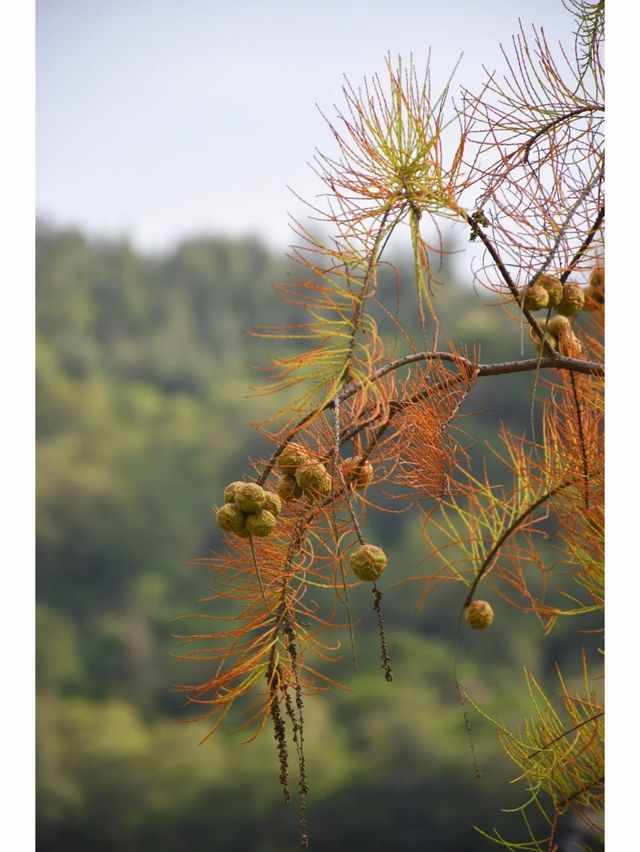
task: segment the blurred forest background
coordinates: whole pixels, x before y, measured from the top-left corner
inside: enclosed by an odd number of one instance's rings
[[[200,747],[207,726],[177,724],[190,717],[173,686],[199,676],[170,655],[180,651],[171,634],[185,629],[175,618],[207,609],[208,569],[191,564],[221,543],[211,510],[226,483],[251,473],[248,459],[265,453],[264,440],[248,425],[274,411],[274,400],[249,397],[262,377],[248,366],[269,363],[270,343],[243,332],[256,324],[300,322],[295,308],[276,299],[271,285],[296,272],[293,264],[253,239],[193,238],[162,255],[143,255],[125,241],[103,241],[40,221],[37,231],[37,638],[38,741],[37,792],[38,848],[50,852],[118,850],[286,852],[297,848],[296,806],[281,803],[275,745],[268,730],[250,746],[228,726]],[[420,583],[393,584],[420,575],[424,556],[418,512],[391,515],[369,510],[370,539],[385,548],[391,565],[385,576],[385,621],[396,680],[390,686],[379,669],[378,640],[367,591],[353,593],[360,666],[354,672],[346,634],[341,665],[330,673],[355,691],[333,691],[307,700],[307,762],[311,785],[309,819],[313,849],[324,850],[433,850],[457,852],[495,848],[472,829],[474,824],[520,838],[520,818],[500,811],[525,799],[525,791],[508,783],[515,771],[504,757],[493,728],[475,713],[472,720],[482,777],[477,781],[453,678],[454,632],[463,589],[443,587],[419,611]],[[560,625],[546,638],[536,620],[493,600],[497,617],[491,632],[462,636],[461,676],[465,688],[488,713],[511,722],[528,712],[521,667],[525,665],[554,691],[553,662],[560,662],[569,681],[579,661],[579,646],[590,639]],[[481,348],[483,362],[520,357],[520,328],[444,267],[434,293],[445,337]],[[529,429],[533,375],[523,374],[482,380],[465,403],[464,430],[480,445],[492,439],[499,417],[521,433]],[[403,278],[413,287],[409,268]]]

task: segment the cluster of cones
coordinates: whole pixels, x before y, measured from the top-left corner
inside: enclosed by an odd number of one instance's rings
[[[216,522],[221,529],[244,538],[255,536],[264,537],[270,535],[277,525],[277,519],[281,512],[283,499],[287,501],[305,496],[315,499],[329,496],[332,492],[332,478],[323,464],[312,457],[306,449],[296,444],[288,444],[279,455],[277,463],[281,476],[277,486],[277,493],[268,491],[257,484],[238,481],[228,485],[224,492],[224,504],[216,513]],[[350,556],[351,568],[358,579],[365,581],[375,581],[386,568],[387,558],[382,548],[364,543]],[[342,476],[347,484],[359,490],[366,488],[372,481],[374,473],[371,462],[350,458],[342,462]]]
[[[540,275],[533,284],[527,286],[522,293],[522,304],[527,310],[534,311],[548,309],[553,309],[557,314],[549,319],[538,323],[545,334],[546,341],[563,356],[578,357],[582,350],[582,345],[572,329],[570,319],[583,310],[601,310],[604,304],[604,269],[598,266],[592,270],[588,284],[584,289],[577,283],[562,283],[559,278],[548,274]],[[542,350],[543,344],[541,339],[534,330],[530,328],[529,333],[532,343],[538,351]]]
[[[225,489],[224,494],[225,503],[216,513],[216,524],[223,530],[247,539],[250,535],[261,537],[266,537],[274,530],[277,524],[277,519],[282,509],[281,498],[276,494],[266,490],[256,483],[249,483],[239,481],[230,483]]]
[[[277,485],[277,493],[283,500],[288,501],[306,496],[312,499],[327,497],[332,493],[333,481],[331,476],[324,464],[313,457],[307,449],[297,444],[290,443],[282,450],[277,460],[277,466],[281,476]],[[369,460],[363,461],[353,458],[348,458],[341,463],[342,475],[346,483],[359,490],[366,488],[373,481],[374,471]]]

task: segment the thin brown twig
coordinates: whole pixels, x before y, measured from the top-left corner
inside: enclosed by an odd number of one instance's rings
[[[557,369],[597,376],[604,376],[604,366],[597,362],[581,360],[553,354],[552,355],[522,360],[490,364],[479,364],[476,368],[476,377],[489,376],[531,371],[539,369]],[[419,352],[396,359],[373,372],[367,379],[350,385],[335,397],[342,403],[369,383],[373,383],[388,373],[410,364],[425,361],[436,360],[459,364],[471,367],[473,363],[468,359],[446,352]],[[335,400],[331,400],[322,407],[303,416],[288,432],[278,445],[267,462],[260,476],[257,480],[258,484],[263,485],[285,446],[313,417],[325,410],[333,408]]]
[[[471,586],[463,604],[463,610],[471,604],[476,588],[483,577],[492,566],[501,548],[509,536],[514,533],[531,514],[548,500],[568,487],[575,484],[575,480],[568,480],[544,493],[513,521],[497,540],[485,558]]]
[[[599,712],[566,730],[561,734],[549,741],[543,746],[526,756],[528,760],[536,756],[543,751],[570,734],[587,724],[605,715],[605,711],[603,710]]]
[[[561,282],[565,283],[582,256],[590,244],[601,226],[605,216],[605,206],[603,205],[600,209],[593,224],[582,243],[569,264],[560,277]]]

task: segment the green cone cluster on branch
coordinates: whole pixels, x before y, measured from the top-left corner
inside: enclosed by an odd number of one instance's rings
[[[545,290],[547,294],[547,303],[544,307],[556,308],[561,302],[563,294],[563,285],[558,277],[545,273],[536,280],[535,285]]]
[[[359,459],[355,457],[348,457],[342,464],[342,472],[347,485],[352,485],[358,490],[363,490],[372,482],[374,475],[374,470],[372,465],[367,459],[361,464]]]
[[[351,567],[357,578],[363,581],[374,581],[382,574],[387,565],[387,557],[382,548],[368,544],[363,544],[351,555],[350,560]]]
[[[329,496],[332,491],[332,479],[325,466],[320,462],[314,459],[306,449],[296,444],[288,444],[278,457],[277,465],[282,475],[277,486],[278,495],[284,500],[288,501],[305,496],[315,499]]]
[[[549,290],[538,284],[533,284],[524,289],[524,299],[523,304],[526,309],[530,311],[534,311],[541,310],[549,306]]]
[[[548,320],[538,320],[538,324],[543,332],[546,332],[546,340],[561,356],[578,357],[582,351],[582,344],[573,331],[570,319],[561,315],[557,315]],[[529,335],[534,347],[538,352],[542,352],[542,340],[530,326]]]
[[[494,617],[494,613],[492,607],[488,602],[480,600],[475,600],[464,609],[464,616],[467,623],[472,629],[487,629],[493,623]]]
[[[574,283],[565,283],[561,302],[556,306],[555,310],[560,314],[566,317],[570,317],[574,316],[584,308],[585,302],[585,296],[581,286]]]
[[[569,282],[563,284],[558,277],[548,274],[541,275],[532,284],[525,286],[521,292],[522,305],[529,311],[536,311],[553,309],[558,316],[552,319],[547,327],[547,338],[550,345],[561,354],[575,357],[580,354],[582,347],[572,330],[559,325],[555,331],[551,324],[560,317],[571,318],[584,309],[597,310],[604,305],[604,269],[598,266],[592,270],[587,287],[583,289],[580,284]],[[536,349],[541,352],[542,346],[540,337],[530,328],[530,337]],[[545,321],[539,321],[539,325],[545,330]]]
[[[280,498],[277,494],[266,490],[256,483],[248,483],[237,481],[231,483],[225,488],[224,495],[225,504],[216,512],[216,522],[219,528],[245,538],[251,535],[262,537],[267,536],[276,528],[277,518],[281,511],[282,505]]]
[[[531,311],[542,310],[552,308],[559,314],[569,317],[575,315],[585,307],[585,292],[579,284],[570,282],[563,284],[558,277],[544,274],[532,283],[524,287],[521,292],[521,296],[524,307]]]

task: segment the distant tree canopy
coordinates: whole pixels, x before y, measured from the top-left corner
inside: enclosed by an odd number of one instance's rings
[[[221,740],[192,750],[193,730],[175,726],[174,717],[184,715],[181,696],[170,687],[185,675],[170,658],[173,618],[193,610],[203,591],[202,570],[186,564],[220,543],[211,514],[211,501],[244,466],[246,456],[264,453],[265,439],[237,424],[268,413],[268,400],[246,397],[249,385],[261,382],[245,365],[264,363],[269,344],[242,331],[264,322],[300,322],[301,310],[275,301],[271,283],[290,279],[298,269],[254,240],[197,239],[153,258],[124,242],[106,241],[40,223],[37,235],[38,344],[37,357],[37,535],[38,843],[48,850],[134,848],[168,851],[209,842],[213,825],[222,848],[285,849],[296,845],[291,828],[280,814],[273,783],[273,757],[268,739],[239,750]],[[330,673],[348,681],[357,693],[315,697],[306,755],[314,778],[313,833],[319,848],[345,849],[362,841],[410,851],[426,825],[438,849],[465,849],[474,835],[449,805],[462,787],[473,802],[468,821],[485,826],[505,800],[499,748],[485,745],[495,769],[477,792],[465,759],[459,708],[451,689],[449,590],[442,588],[440,610],[414,613],[415,588],[400,585],[385,601],[387,626],[392,633],[396,684],[390,693],[376,675],[375,625],[369,622],[367,601],[352,600],[353,618],[363,620],[358,643],[361,672],[354,681],[349,654]],[[524,696],[515,689],[510,673],[523,657],[544,677],[534,624],[515,626],[507,609],[475,662],[463,651],[467,683],[478,683],[481,665],[490,665],[491,675],[482,674],[483,689],[492,695],[491,707],[524,710]],[[503,327],[501,317],[447,270],[433,293],[453,337],[475,342],[494,359],[506,358],[520,346],[518,326]],[[477,442],[494,438],[494,413],[521,431],[527,429],[532,376],[507,376],[508,393],[491,384],[465,406],[464,431]],[[367,523],[402,577],[420,573],[424,550],[417,518],[371,511]],[[201,309],[178,260],[198,245],[203,286],[216,308],[210,312],[211,336],[201,337]],[[572,633],[559,625],[543,653],[571,668],[577,648]],[[365,817],[364,801],[376,803],[381,819],[372,826]],[[390,791],[387,776],[402,761],[402,784]],[[380,729],[392,723],[395,735],[380,752]],[[410,276],[410,258],[396,257],[396,266]],[[123,294],[105,308],[104,289]],[[392,341],[395,327],[389,319],[382,333]],[[291,341],[281,351],[300,352],[299,342]],[[175,308],[183,323],[170,332]],[[426,819],[422,803],[426,797],[434,806]],[[231,289],[239,296],[233,305],[226,298]],[[382,285],[393,291],[393,276]]]

